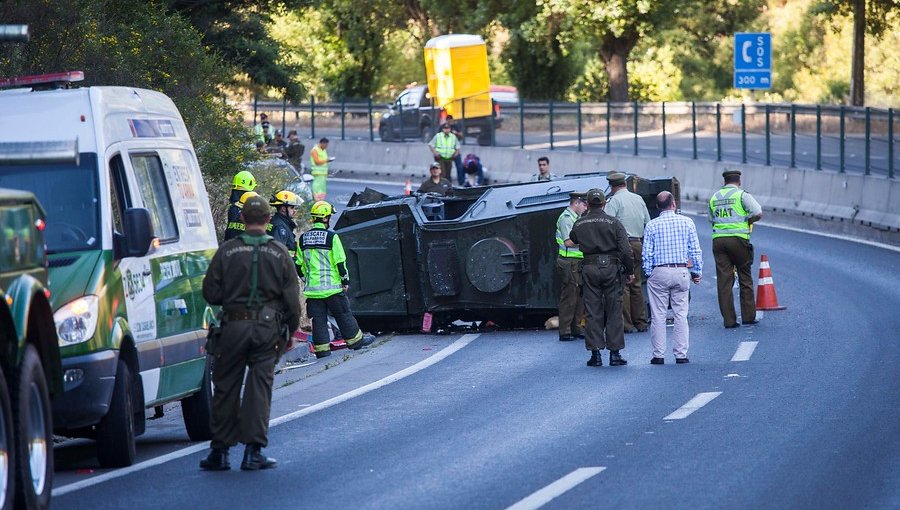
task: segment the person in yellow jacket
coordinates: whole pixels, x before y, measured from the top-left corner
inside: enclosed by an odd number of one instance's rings
[[[333,209],[330,203],[323,201],[316,201],[311,208],[310,213],[313,224],[311,229],[301,235],[297,248],[297,264],[299,273],[305,284],[303,292],[306,299],[307,312],[312,321],[314,350],[317,358],[330,356],[330,340],[328,320],[329,313],[335,318],[338,327],[349,348],[356,350],[370,344],[375,340],[374,336],[363,333],[352,313],[347,295],[350,279],[346,264],[346,256],[339,235],[328,228]]]
[[[460,149],[460,143],[458,138],[451,131],[451,127],[448,122],[444,122],[441,126],[441,132],[435,134],[431,141],[429,142],[429,146],[436,162],[440,164],[442,177],[449,180],[451,179],[451,169],[455,158],[459,155]]]
[[[326,187],[328,171],[328,164],[335,159],[327,154],[327,149],[329,142],[328,138],[323,137],[316,146],[313,147],[310,153],[310,170],[313,177],[312,189],[315,201],[325,200],[327,192]]]

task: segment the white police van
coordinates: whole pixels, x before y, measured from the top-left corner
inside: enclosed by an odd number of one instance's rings
[[[45,236],[49,258],[49,284],[62,361],[64,392],[53,400],[54,427],[59,435],[96,438],[98,459],[102,467],[131,465],[135,455],[135,437],[145,430],[145,409],[180,399],[188,436],[193,440],[208,440],[211,388],[205,352],[205,335],[214,313],[201,296],[201,282],[217,245],[209,201],[193,147],[180,113],[171,99],[159,92],[127,87],[69,88],[84,75],[74,72],[0,80],[0,112],[0,142],[78,141],[78,163],[3,166],[0,170],[0,187],[28,190],[36,194],[47,211]]]

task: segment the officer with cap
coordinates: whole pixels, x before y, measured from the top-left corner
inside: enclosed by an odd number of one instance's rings
[[[635,268],[640,269],[642,265],[641,255],[644,231],[645,227],[650,220],[650,215],[644,199],[629,190],[626,185],[626,175],[619,172],[608,173],[607,179],[611,188],[611,194],[607,201],[605,209],[606,213],[620,220],[625,228],[635,261]],[[646,315],[646,309],[641,288],[641,270],[635,270],[635,281],[624,286],[623,311],[624,329],[626,333],[632,333],[636,329],[641,332],[647,331],[649,326]]]
[[[276,209],[275,215],[272,216],[269,230],[275,239],[285,245],[293,260],[296,254],[296,237],[294,233],[297,226],[293,219],[297,207],[299,207],[303,204],[303,200],[296,194],[288,190],[283,190],[273,194],[268,204]]]
[[[299,325],[299,286],[293,262],[284,245],[264,233],[270,218],[270,208],[262,196],[249,197],[242,209],[241,215],[246,228],[243,234],[222,244],[212,259],[202,286],[203,296],[209,304],[222,306],[221,326],[210,331],[207,353],[213,357],[212,379],[215,389],[212,406],[211,427],[212,431],[211,452],[200,464],[201,469],[217,471],[230,469],[228,449],[240,442],[246,444],[241,470],[267,469],[276,467],[276,461],[263,455],[261,449],[266,446],[275,365],[280,350],[289,336]]]
[[[227,220],[228,220],[224,234],[224,240],[230,240],[244,233],[244,224],[241,218],[242,197],[245,193],[253,191],[256,187],[256,180],[252,173],[244,169],[233,176],[233,185],[229,201],[229,205],[227,213]]]
[[[592,353],[587,366],[602,366],[601,349],[610,349],[610,366],[626,365],[627,361],[619,354],[624,345],[624,332],[622,313],[623,280],[628,284],[634,280],[634,260],[625,229],[621,222],[603,211],[607,199],[600,189],[592,189],[587,192],[589,211],[574,223],[569,239],[578,244],[583,254],[582,274],[584,301],[587,324],[585,339],[586,348]]]
[[[571,229],[575,222],[587,210],[586,193],[580,192],[571,192],[569,206],[561,213],[557,220],[555,238],[558,249],[558,256],[556,266],[557,276],[561,283],[559,303],[559,341],[570,341],[576,338],[584,338],[582,323],[584,319],[584,308],[581,289],[581,272],[580,268],[583,255],[579,248],[570,238]]]
[[[310,212],[313,224],[311,229],[301,235],[297,256],[297,263],[301,276],[305,281],[304,294],[306,298],[307,313],[312,321],[314,350],[317,358],[321,358],[331,355],[328,319],[329,313],[334,317],[341,334],[350,348],[356,350],[374,342],[375,337],[361,331],[356,320],[353,316],[346,293],[349,289],[349,274],[346,267],[346,255],[339,237],[334,231],[328,229],[333,207],[327,201],[317,201],[312,205]]]
[[[712,196],[709,202],[708,218],[713,227],[712,240],[714,257],[716,265],[718,301],[725,328],[738,328],[732,289],[735,269],[738,273],[742,324],[748,325],[757,323],[752,275],[753,247],[750,241],[751,225],[762,218],[762,209],[759,203],[748,193],[741,189],[741,170],[725,170],[723,174],[724,186]]]

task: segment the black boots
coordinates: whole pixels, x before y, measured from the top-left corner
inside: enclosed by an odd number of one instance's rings
[[[200,467],[202,470],[217,471],[224,471],[230,469],[228,448],[212,448],[207,458],[200,461]]]
[[[587,366],[599,367],[603,365],[601,354],[599,350],[592,350],[591,353],[592,353],[591,357],[587,362]]]
[[[365,334],[358,340],[352,344],[348,344],[348,347],[353,350],[358,350],[373,343],[377,338],[373,335],[369,334]]]
[[[627,365],[627,361],[621,356],[618,350],[610,351],[610,366],[622,366]]]
[[[262,454],[260,445],[248,444],[245,449],[243,460],[241,464],[241,470],[250,470],[271,469],[277,467],[277,461]]]

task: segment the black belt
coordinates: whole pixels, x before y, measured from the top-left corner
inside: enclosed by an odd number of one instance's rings
[[[604,256],[609,257],[611,263],[618,264],[620,260],[615,256],[611,254],[588,254],[584,256],[584,261],[587,262],[595,261]]]
[[[685,268],[689,266],[685,263],[673,263],[671,264],[661,264],[653,266],[654,268],[659,267],[683,268]]]
[[[638,241],[642,242],[643,241],[643,237],[628,237],[628,240],[631,241]]]
[[[259,310],[241,310],[239,311],[231,311],[225,312],[225,319],[229,321],[256,320],[258,320],[259,316]]]

